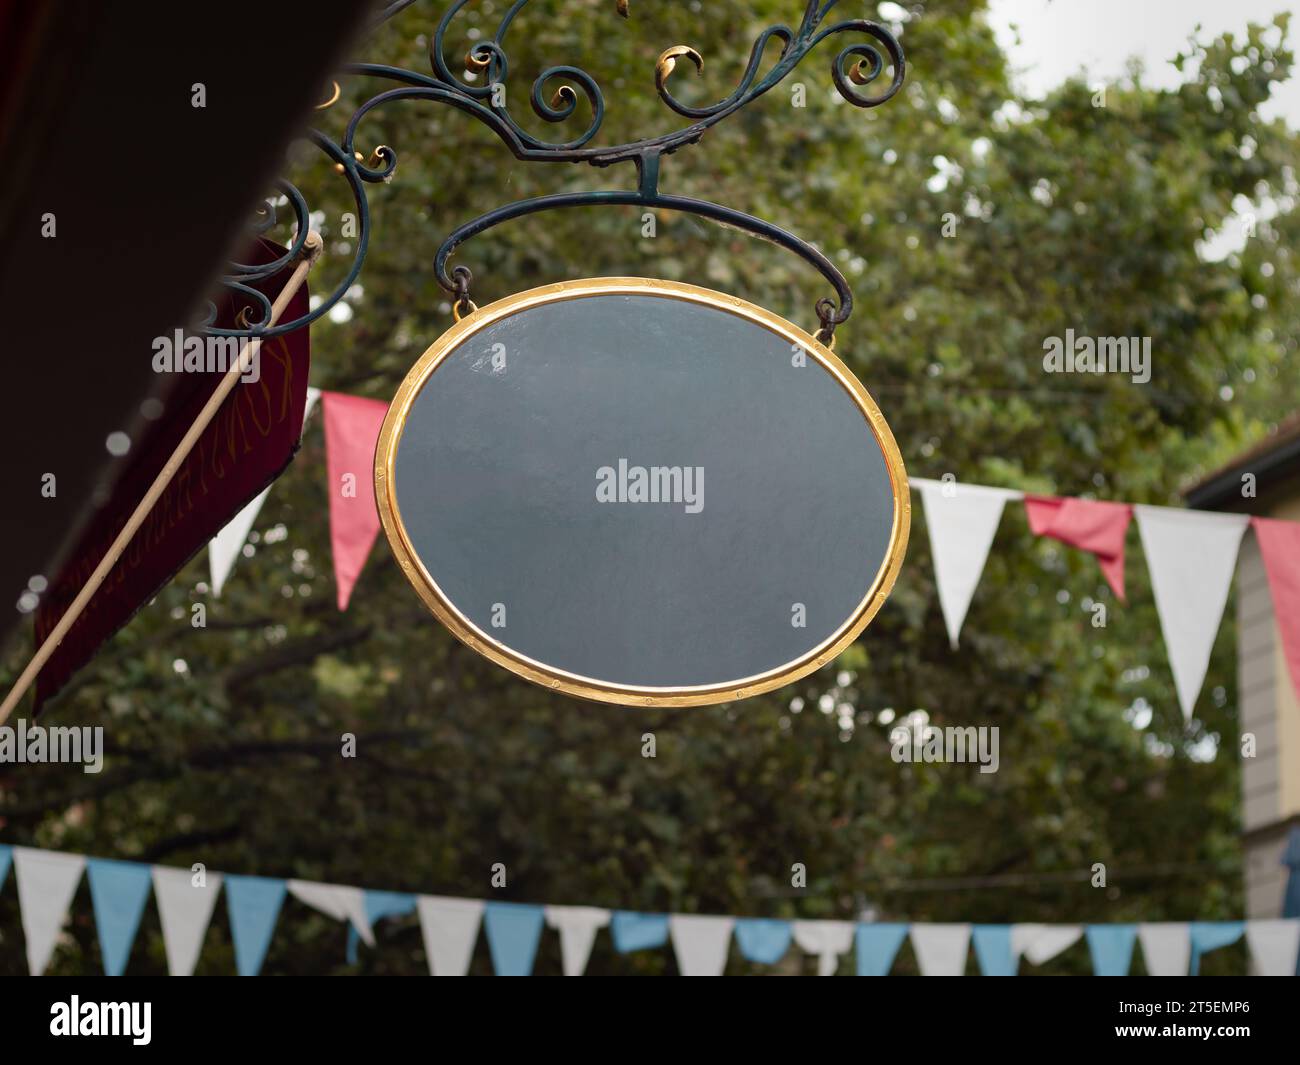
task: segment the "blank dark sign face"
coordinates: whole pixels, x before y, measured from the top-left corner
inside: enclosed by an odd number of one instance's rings
[[[376,494],[386,530],[405,572],[438,617],[476,650],[531,680],[569,693],[616,703],[692,705],[745,697],[790,681],[829,661],[861,631],[887,595],[902,559],[910,519],[905,475],[894,441],[870,397],[830,352],[792,324],[732,297],[679,284],[641,279],[600,279],[549,286],[485,307],[457,325],[426,353],[403,384],[386,420],[376,461]]]

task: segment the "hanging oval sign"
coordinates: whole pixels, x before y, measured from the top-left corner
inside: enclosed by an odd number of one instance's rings
[[[694,286],[642,278],[603,278],[549,285],[510,297],[466,316],[427,350],[404,380],[385,418],[376,455],[376,498],[386,535],[406,576],[439,620],[471,648],[529,680],[572,695],[627,705],[700,705],[748,697],[797,679],[832,660],[862,632],[890,592],[902,562],[910,524],[910,501],[903,463],[889,428],[867,391],[830,349],[787,321],[745,301]]]

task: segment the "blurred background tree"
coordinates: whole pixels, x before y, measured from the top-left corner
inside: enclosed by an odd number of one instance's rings
[[[1130,537],[1129,603],[1115,602],[1090,557],[1029,535],[1020,507],[1008,507],[956,652],[947,647],[919,505],[906,566],[889,606],[840,661],[785,690],[732,706],[650,712],[584,704],[530,686],[461,647],[419,605],[380,538],[345,615],[334,608],[320,415],[313,417],[297,460],[274,487],[221,599],[211,597],[201,554],[51,704],[46,723],[106,726],[109,758],[99,777],[58,767],[0,766],[0,839],[103,856],[417,892],[661,911],[972,922],[1215,919],[1242,915],[1233,613],[1229,606],[1194,722],[1183,726],[1136,535]],[[1099,91],[1073,79],[1041,101],[1018,97],[981,0],[915,3],[892,25],[908,55],[908,83],[888,106],[862,112],[838,98],[827,69],[840,44],[829,42],[782,85],[664,163],[663,189],[720,201],[772,220],[818,243],[851,278],[859,304],[836,345],[883,407],[912,474],[1175,506],[1181,484],[1262,433],[1293,406],[1296,393],[1295,135],[1257,110],[1292,67],[1285,22],[1190,46],[1176,92],[1145,88],[1140,71]],[[450,324],[450,304],[433,279],[433,250],[451,227],[509,200],[554,192],[630,186],[631,170],[518,164],[492,133],[452,109],[408,100],[371,114],[357,145],[392,144],[400,159],[392,184],[371,190],[374,236],[360,284],[313,333],[314,385],[388,400],[416,357]],[[523,121],[531,81],[546,65],[574,63],[604,87],[610,111],[597,143],[620,143],[681,124],[653,95],[654,59],[667,44],[691,43],[707,57],[703,76],[679,70],[672,89],[687,102],[712,103],[734,87],[756,35],[774,22],[798,22],[801,0],[634,1],[625,23],[610,0],[539,0],[521,15],[510,42],[512,111]],[[537,216],[499,228],[462,248],[479,305],[527,287],[583,276],[640,273],[721,288],[813,328],[824,281],[785,251],[693,218],[660,212],[655,239],[642,238],[639,209],[600,208]],[[267,973],[420,973],[426,965],[415,919],[389,920],[355,967],[344,962],[342,929],[288,899],[264,969]],[[906,720],[1001,728],[1001,771],[891,761],[889,728]],[[1082,334],[1152,337],[1152,381],[1042,374],[1043,337]],[[293,163],[330,256],[311,284],[323,292],[350,258],[345,184],[312,154]],[[358,45],[357,59],[423,70],[440,4],[418,3]],[[85,884],[51,972],[97,972],[100,962]],[[505,0],[472,2],[447,37],[452,69],[505,11]],[[670,949],[621,957],[599,936],[590,972],[674,972]],[[15,890],[0,892],[0,973],[25,972]],[[1206,242],[1236,225],[1243,201],[1279,207],[1231,255],[1212,257]],[[128,971],[165,972],[158,918],[151,900]],[[234,971],[224,906],[218,907],[198,972]],[[377,86],[354,78],[319,123],[332,134]],[[1205,972],[1244,972],[1244,949],[1210,955]],[[1089,972],[1081,944],[1040,971]],[[546,935],[536,971],[559,972],[558,941]],[[190,628],[190,603],[208,603],[208,628]],[[508,888],[488,888],[492,863],[507,865]],[[873,3],[846,3],[845,17],[875,17]],[[1108,627],[1090,625],[1092,603],[1107,604]],[[356,734],[357,758],[340,758],[342,734]],[[807,866],[807,889],[790,887],[793,864]],[[1088,882],[1096,862],[1107,865],[1107,889]],[[645,732],[657,735],[657,758],[641,757]],[[29,649],[8,654],[11,681]],[[907,945],[895,971],[916,971]],[[474,971],[491,971],[482,939]]]

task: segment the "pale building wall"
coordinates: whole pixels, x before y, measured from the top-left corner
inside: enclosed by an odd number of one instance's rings
[[[1256,758],[1242,758],[1243,829],[1245,836],[1246,915],[1257,919],[1280,916],[1287,874],[1280,862],[1291,825],[1300,821],[1300,705],[1285,661],[1261,555],[1253,536],[1248,533],[1243,540],[1237,575],[1239,714],[1241,732],[1255,735]],[[1265,516],[1300,521],[1300,496],[1293,495],[1260,510]]]

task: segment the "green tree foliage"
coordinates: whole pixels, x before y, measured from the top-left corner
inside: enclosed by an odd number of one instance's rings
[[[345,615],[334,608],[320,416],[274,491],[221,599],[210,596],[200,555],[102,652],[49,711],[48,721],[106,726],[110,756],[100,777],[54,768],[0,766],[0,837],[62,850],[398,890],[626,908],[782,916],[990,921],[1216,919],[1242,914],[1234,647],[1230,606],[1193,725],[1180,716],[1136,534],[1130,537],[1129,603],[1115,601],[1090,557],[1030,536],[1020,507],[1009,506],[956,652],[944,636],[920,506],[898,590],[871,628],[838,662],[789,689],[736,705],[676,711],[621,710],[550,695],[476,658],[424,612],[380,540]],[[664,163],[663,188],[739,206],[816,241],[850,276],[859,304],[836,343],[888,416],[912,473],[1102,498],[1176,504],[1178,487],[1279,418],[1295,396],[1294,135],[1257,111],[1291,66],[1284,23],[1189,46],[1179,89],[1157,92],[1135,71],[1103,92],[1080,77],[1039,101],[1018,96],[980,0],[917,4],[898,29],[910,63],[906,89],[885,107],[864,112],[838,99],[827,69],[839,45],[828,43],[783,84]],[[449,228],[513,198],[632,184],[632,170],[517,163],[495,136],[451,108],[404,101],[371,114],[357,146],[394,145],[400,161],[392,183],[372,190],[374,240],[349,319],[314,327],[314,384],[387,400],[418,355],[449,325],[449,304],[433,278],[433,251]],[[679,69],[673,91],[700,104],[728,94],[762,28],[800,17],[800,0],[634,1],[625,23],[610,0],[563,0],[526,9],[510,40],[512,112],[523,117],[535,73],[552,64],[581,64],[604,86],[610,110],[600,144],[668,131],[682,122],[654,98],[653,60],[668,43],[691,43],[706,55],[703,76]],[[479,305],[540,283],[603,274],[649,274],[725,289],[813,328],[824,281],[782,250],[692,218],[662,213],[649,240],[636,209],[604,208],[537,216],[495,230],[461,248]],[[930,723],[1001,727],[1001,769],[894,763],[889,728],[921,710]],[[1152,337],[1153,379],[1043,374],[1043,339],[1065,332]],[[289,900],[270,951],[266,972],[346,972],[340,927]],[[321,292],[351,255],[343,181],[305,155],[296,168],[329,250],[315,289]],[[416,4],[357,48],[359,58],[425,70],[436,5]],[[414,920],[388,922],[359,971],[420,973],[425,964]],[[95,970],[99,955],[84,886],[55,971]],[[452,67],[506,7],[486,0],[467,9],[448,36]],[[622,958],[599,936],[592,972],[674,971],[670,950]],[[13,886],[0,895],[0,972],[25,971]],[[152,901],[132,958],[132,972],[165,970]],[[219,908],[199,972],[234,970],[224,907]],[[356,79],[320,121],[332,133],[376,86]],[[1209,236],[1244,224],[1243,250],[1212,260],[1200,250]],[[545,935],[538,971],[559,971],[556,937]],[[1082,945],[1045,971],[1088,971]],[[1241,970],[1244,955],[1224,950],[1205,969]],[[193,602],[208,603],[208,628],[190,627]],[[489,888],[492,863],[506,863],[508,887]],[[339,757],[343,733],[357,736],[357,758]],[[807,889],[791,888],[792,864],[807,866]],[[1093,863],[1106,864],[1108,887],[1090,886]],[[1092,627],[1093,603],[1106,604],[1108,627]],[[643,734],[656,734],[657,758],[642,758]],[[481,942],[475,970],[491,969]]]

